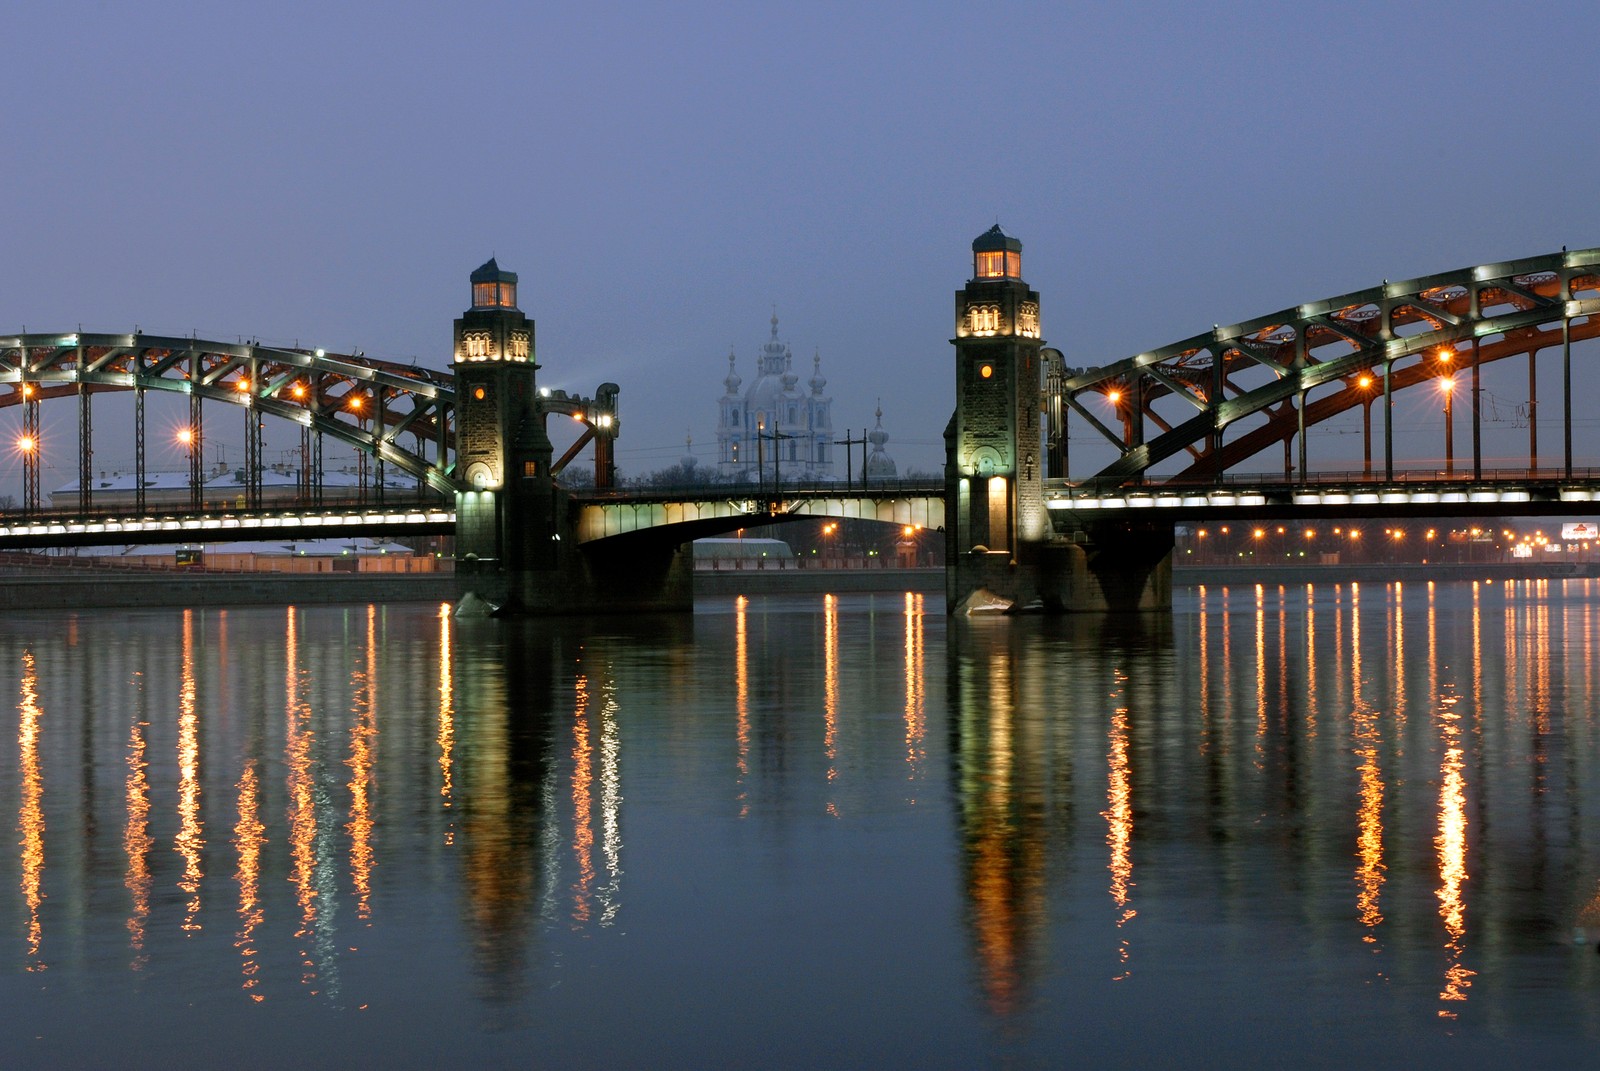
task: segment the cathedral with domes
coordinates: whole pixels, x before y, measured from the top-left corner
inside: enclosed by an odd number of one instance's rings
[[[773,313],[770,338],[762,345],[757,360],[756,379],[746,388],[735,368],[736,354],[729,352],[724,394],[719,398],[716,473],[722,480],[764,482],[773,480],[815,482],[843,478],[835,470],[835,456],[840,442],[835,440],[831,414],[832,398],[824,394],[827,381],[820,371],[820,355],[814,355],[812,373],[803,390],[793,366],[792,348],[778,338],[778,316]],[[863,448],[860,463],[868,479],[893,478],[895,465],[882,448],[889,436],[882,428],[880,407],[877,427],[868,438],[874,448],[868,457],[862,438],[854,441]]]
[[[831,414],[832,399],[822,393],[827,383],[820,370],[820,356],[814,357],[808,392],[801,391],[790,347],[778,339],[778,319],[775,313],[771,321],[771,335],[758,356],[757,378],[741,393],[742,380],[735,370],[736,356],[729,352],[729,370],[720,404],[718,431],[718,474],[730,480],[758,480],[758,464],[769,474],[775,470],[785,479],[815,480],[832,477],[834,448]]]

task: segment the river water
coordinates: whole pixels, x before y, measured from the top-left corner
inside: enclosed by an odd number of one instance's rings
[[[1181,591],[1171,616],[949,621],[938,598],[913,594],[709,599],[684,617],[524,622],[454,621],[436,604],[29,615],[0,619],[0,683],[8,696],[0,795],[13,834],[0,857],[0,1066],[657,1067],[1479,1066],[1588,1064],[1600,1032],[1600,583],[1267,586]]]

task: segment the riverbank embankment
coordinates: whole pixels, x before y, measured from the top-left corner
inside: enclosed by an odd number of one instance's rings
[[[0,603],[14,610],[66,610],[436,601],[454,602],[458,597],[457,578],[451,573],[413,574],[315,574],[167,572],[127,574],[38,571],[0,576]],[[937,567],[851,570],[759,570],[700,571],[694,575],[696,597],[748,595],[917,591],[943,592],[945,571]]]
[[[416,601],[454,601],[457,596],[454,574],[218,574],[188,573],[120,575],[53,574],[42,570],[36,574],[0,576],[0,602],[13,611],[317,604]]]
[[[452,602],[459,596],[454,574],[235,574],[175,573],[120,575],[42,572],[0,576],[0,603],[14,611],[435,601]],[[1489,563],[1379,564],[1350,565],[1220,566],[1180,566],[1173,569],[1174,588],[1300,584],[1547,580],[1600,578],[1600,563]],[[693,580],[696,597],[752,595],[894,592],[943,593],[945,578],[942,567],[849,570],[759,570],[697,571]]]

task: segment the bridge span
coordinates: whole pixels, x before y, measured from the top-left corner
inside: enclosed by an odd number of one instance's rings
[[[1192,482],[1174,481],[1148,486],[1128,485],[1096,486],[1094,482],[1045,481],[1045,504],[1058,528],[1069,518],[1101,518],[1123,514],[1164,517],[1175,521],[1245,518],[1310,519],[1314,518],[1543,516],[1592,515],[1600,508],[1600,470],[1486,470],[1476,477],[1431,471],[1398,472],[1387,478],[1374,478],[1358,472],[1313,473],[1304,480],[1285,481],[1279,477],[1257,474],[1229,474],[1223,479]]]
[[[1123,360],[1069,368],[1067,350],[1044,345],[1040,298],[1021,277],[1021,243],[995,226],[972,243],[972,277],[955,296],[954,414],[947,429],[944,480],[919,486],[648,490],[617,487],[612,445],[621,430],[617,384],[600,383],[591,399],[540,386],[533,321],[517,307],[517,277],[491,260],[471,274],[471,305],[456,322],[449,372],[310,349],[168,336],[28,333],[0,338],[0,409],[21,413],[16,449],[24,485],[20,516],[0,516],[0,547],[393,532],[452,532],[462,592],[509,613],[673,609],[692,605],[690,540],[705,535],[808,517],[864,518],[945,531],[948,603],[1056,610],[1159,609],[1169,605],[1173,524],[1211,518],[1556,515],[1600,512],[1600,471],[1584,414],[1600,342],[1600,248],[1474,266],[1351,292],[1209,331]],[[134,479],[129,499],[112,501],[96,467],[95,400],[117,393],[133,401]],[[187,483],[163,483],[147,474],[146,396],[165,414],[187,468]],[[244,462],[219,494],[203,448],[219,416],[244,419]],[[76,463],[75,509],[44,501],[39,480],[46,455]],[[355,451],[353,503],[325,477],[324,440]],[[40,419],[42,402],[59,400],[77,409],[75,446]],[[593,446],[594,489],[571,489],[563,475],[582,449]],[[581,434],[563,453],[550,439],[550,415],[575,419]],[[267,426],[296,459],[268,479]],[[1281,450],[1282,478],[1243,473],[1272,461]],[[1069,418],[1093,443],[1069,454]],[[1344,453],[1360,433],[1359,471]]]
[[[573,497],[579,543],[655,536],[680,541],[756,526],[813,518],[861,519],[940,530],[945,526],[945,484],[904,481],[851,490],[834,487],[786,488],[752,492],[749,488],[701,488],[654,492],[621,491],[580,493]]]
[[[568,520],[580,546],[642,537],[674,544],[743,528],[817,518],[862,519],[939,531],[944,525],[944,489],[942,483],[903,481],[864,489],[801,487],[762,490],[703,487],[673,490],[579,490],[566,493]],[[365,502],[276,504],[260,507],[241,506],[195,512],[184,509],[138,511],[105,507],[87,512],[72,510],[0,513],[0,549],[273,539],[321,539],[352,535],[451,534],[458,519],[453,502],[436,498],[375,504]]]

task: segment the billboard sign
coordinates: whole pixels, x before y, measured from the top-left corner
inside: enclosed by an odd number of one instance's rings
[[[1562,530],[1562,540],[1568,542],[1600,539],[1600,525],[1590,522],[1564,523]]]

